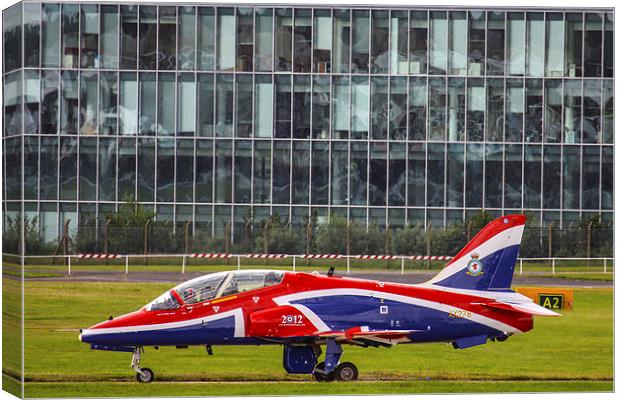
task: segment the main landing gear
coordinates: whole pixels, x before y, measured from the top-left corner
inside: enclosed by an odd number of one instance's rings
[[[343,351],[339,343],[332,339],[327,341],[327,346],[325,360],[324,362],[319,362],[314,368],[312,373],[315,380],[319,382],[330,382],[335,380],[344,381],[353,381],[358,379],[358,369],[353,363],[347,362],[339,363]]]
[[[136,372],[136,378],[138,382],[145,383],[151,383],[154,379],[154,374],[152,370],[148,368],[140,368],[139,364],[140,364],[141,353],[143,352],[143,348],[139,347],[134,350],[132,358],[131,366]]]

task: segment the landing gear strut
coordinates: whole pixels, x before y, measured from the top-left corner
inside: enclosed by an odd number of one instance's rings
[[[344,381],[353,381],[358,379],[358,369],[353,363],[347,362],[339,363],[343,351],[339,343],[331,339],[327,343],[325,361],[317,364],[313,371],[313,376],[317,382],[330,382],[335,380]]]
[[[154,379],[154,374],[152,370],[148,368],[140,368],[139,364],[140,364],[141,353],[143,352],[143,348],[139,347],[134,350],[132,357],[131,367],[136,371],[136,378],[138,382],[145,383],[151,383]]]

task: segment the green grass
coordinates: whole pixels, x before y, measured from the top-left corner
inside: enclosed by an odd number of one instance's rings
[[[400,345],[390,349],[366,349],[345,346],[344,360],[356,363],[360,370],[360,379],[398,381],[326,385],[311,382],[310,376],[286,375],[281,366],[282,349],[278,346],[214,346],[214,356],[208,356],[203,348],[196,347],[182,350],[172,348],[146,349],[141,365],[153,369],[160,382],[154,385],[140,385],[133,382],[135,373],[129,368],[130,354],[89,350],[87,345],[77,341],[77,329],[87,327],[112,315],[117,315],[137,309],[169,288],[171,284],[147,283],[114,283],[46,282],[26,282],[25,305],[25,373],[27,397],[50,396],[189,395],[364,393],[391,393],[517,391],[610,391],[613,377],[613,289],[575,289],[575,310],[563,313],[562,318],[537,318],[533,332],[513,337],[503,343],[493,343],[464,350],[454,350],[446,344]],[[210,382],[223,380],[283,381],[276,385],[267,382],[254,384]],[[198,383],[181,383],[174,380],[202,381]],[[15,372],[5,368],[4,372],[11,375]]]
[[[572,272],[558,272],[552,275],[546,274],[527,274],[528,277],[539,278],[557,278],[571,280],[577,280],[581,281],[586,280],[595,281],[610,282],[614,282],[614,274],[610,272],[606,273],[602,273]]]

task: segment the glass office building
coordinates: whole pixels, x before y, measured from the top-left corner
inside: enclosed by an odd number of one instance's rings
[[[158,220],[191,221],[221,236],[230,221],[234,235],[251,215],[255,222],[274,214],[299,226],[311,212],[321,220],[337,215],[361,222],[396,227],[412,224],[447,226],[483,209],[494,215],[525,210],[537,215],[541,223],[564,227],[585,216],[599,214],[608,221],[613,219],[613,9],[504,9],[217,5],[172,5],[141,3],[69,3],[23,1],[3,11],[4,218],[20,214],[37,216],[45,239],[56,239],[64,221],[100,221],[126,199],[133,198],[156,211]]]

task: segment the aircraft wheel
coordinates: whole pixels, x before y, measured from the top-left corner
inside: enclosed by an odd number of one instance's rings
[[[339,364],[335,371],[335,375],[337,380],[342,381],[353,381],[358,379],[358,370],[356,366],[352,363],[348,362],[343,363]]]
[[[138,381],[138,382],[145,383],[149,383],[153,381],[154,379],[154,374],[152,370],[148,368],[141,368],[141,373],[139,372],[136,373],[136,377]]]
[[[336,378],[336,373],[335,371],[329,372],[331,373],[326,374],[322,372],[316,371],[316,369],[323,370],[324,370],[325,364],[324,362],[320,362],[315,366],[315,371],[313,372],[313,376],[316,381],[319,382],[330,382],[335,380]]]

